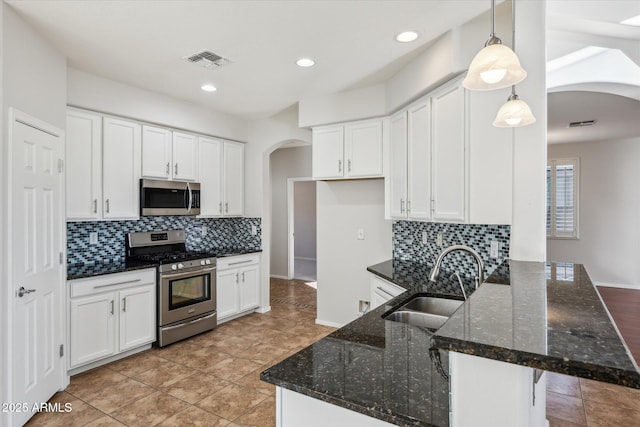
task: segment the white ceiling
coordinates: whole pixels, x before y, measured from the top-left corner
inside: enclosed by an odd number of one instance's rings
[[[490,1],[468,0],[431,0],[409,1],[400,0],[354,1],[349,0],[263,1],[207,1],[185,0],[146,1],[6,0],[12,7],[68,57],[68,63],[72,67],[128,84],[208,106],[216,110],[251,119],[267,117],[284,109],[304,98],[333,93],[365,84],[374,84],[389,78],[431,41],[451,28],[469,20],[490,8]],[[206,69],[186,62],[181,58],[207,48],[233,62],[217,69]],[[394,42],[394,36],[404,30],[417,30],[421,36],[416,42],[404,44]],[[303,55],[316,59],[316,67],[302,69],[294,64]],[[206,81],[218,87],[216,93],[204,93],[199,88]]]

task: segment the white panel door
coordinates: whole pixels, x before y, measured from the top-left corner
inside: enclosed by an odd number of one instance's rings
[[[155,341],[156,333],[156,311],[155,284],[138,287],[119,292],[119,307],[120,311],[119,320],[119,352],[121,352]]]
[[[67,220],[96,220],[101,217],[102,195],[102,116],[83,112],[70,109],[67,113],[66,146],[66,216]]]
[[[313,179],[343,178],[344,174],[344,126],[340,125],[328,127],[312,129],[312,157]]]
[[[408,164],[407,211],[409,219],[431,220],[431,155],[430,120],[430,103],[428,99],[426,101],[415,105],[408,109],[408,155],[407,160]]]
[[[197,160],[198,154],[197,137],[194,135],[176,132],[173,132],[173,180],[190,181],[196,181],[198,177],[197,170]]]
[[[456,80],[455,84],[447,85],[432,94],[432,129],[433,159],[432,163],[433,171],[432,176],[433,182],[432,187],[434,203],[433,209],[433,219],[438,220],[463,222],[466,218],[465,200],[466,196],[466,164],[465,160],[466,148],[465,129],[465,94],[460,82]]]
[[[382,127],[382,120],[379,119],[345,125],[345,143],[346,177],[383,177],[383,150]]]
[[[82,365],[112,355],[116,353],[115,330],[117,311],[117,300],[115,292],[70,300],[70,335],[69,339],[70,347],[70,368]]]
[[[225,216],[242,216],[244,213],[244,144],[225,141],[223,150],[224,166],[224,192],[223,197],[224,201],[223,212]]]
[[[242,269],[239,271],[240,279],[240,310],[242,311],[258,307],[259,303],[259,265],[253,265]]]
[[[406,206],[407,196],[407,115],[406,110],[393,116],[390,120],[389,177],[390,183],[388,188],[390,192],[388,199],[390,206],[389,210],[391,218],[400,219],[405,219],[407,216]]]
[[[217,316],[219,320],[232,315],[236,314],[240,311],[239,292],[239,283],[240,277],[237,269],[231,269],[233,270],[219,271],[217,273],[216,289],[217,307]]]
[[[171,179],[172,141],[172,134],[170,130],[152,126],[142,125],[142,176],[146,178],[161,179]]]
[[[35,403],[45,402],[63,385],[64,365],[60,353],[60,347],[63,342],[63,295],[62,260],[58,258],[62,250],[63,204],[63,176],[59,167],[63,154],[64,139],[61,131],[12,110],[11,135],[9,151],[11,185],[9,194],[10,248],[10,294],[12,298],[10,325],[11,344],[10,377],[2,379],[11,385],[7,402],[28,404],[27,412],[17,412],[13,414],[12,425],[23,425],[32,415],[31,410]]]
[[[103,215],[105,219],[139,219],[139,183],[141,168],[140,162],[141,128],[137,123],[105,117],[103,121],[103,206]]]
[[[221,216],[223,213],[222,190],[223,174],[223,142],[219,140],[203,137],[199,137],[199,176],[201,187],[201,216]]]

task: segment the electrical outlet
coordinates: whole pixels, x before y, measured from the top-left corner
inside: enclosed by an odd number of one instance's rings
[[[95,245],[98,244],[98,233],[96,232],[90,232],[89,238],[89,242],[91,245]]]
[[[423,231],[422,234],[422,244],[424,245],[428,244],[428,235],[427,231]]]
[[[443,247],[443,237],[442,233],[438,233],[437,235],[436,244],[438,247]]]
[[[358,302],[358,315],[362,315],[368,310],[370,306],[370,301],[360,300]]]
[[[258,232],[257,227],[256,225],[251,225],[251,234],[255,236]]]
[[[491,241],[490,253],[490,257],[495,259],[498,258],[499,250],[499,242],[495,241]]]
[[[201,228],[201,236],[203,237],[207,236],[208,232],[208,227],[203,225]]]
[[[357,230],[357,239],[360,240],[364,240],[365,238],[365,236],[364,229],[360,228],[358,229]]]

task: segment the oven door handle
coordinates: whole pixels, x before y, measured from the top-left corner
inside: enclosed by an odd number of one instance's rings
[[[178,325],[166,327],[161,327],[162,331],[167,331],[179,328],[185,327],[185,326],[200,322],[201,321],[212,318],[212,317],[216,316],[217,312],[214,312],[206,316],[196,319],[190,321],[185,323],[182,323]]]
[[[216,270],[216,267],[209,267],[211,268],[207,268],[201,269],[188,271],[186,272],[182,272],[170,274],[161,274],[161,279],[172,279],[178,277],[180,277],[198,275],[201,273],[205,273],[212,272]]]

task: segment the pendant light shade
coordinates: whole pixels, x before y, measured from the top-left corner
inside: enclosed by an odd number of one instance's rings
[[[463,85],[466,89],[483,91],[503,88],[514,85],[524,80],[527,75],[526,71],[521,67],[519,60],[515,52],[508,47],[503,45],[501,39],[496,36],[495,29],[495,0],[492,0],[492,29],[491,38],[485,43],[485,47],[475,55],[469,67],[467,75],[463,81]]]
[[[536,120],[532,113],[530,108],[527,103],[519,99],[518,95],[513,92],[512,94],[499,110],[493,123],[493,126],[505,128],[512,127],[522,127],[536,122]]]

